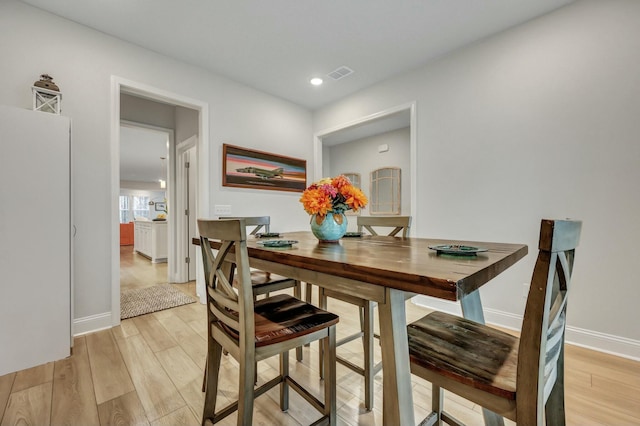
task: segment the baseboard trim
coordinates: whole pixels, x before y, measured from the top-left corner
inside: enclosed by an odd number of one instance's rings
[[[634,360],[640,361],[640,341],[571,326],[566,326],[566,342],[572,344],[601,352]],[[484,309],[485,319],[487,323],[515,330],[520,330],[522,325],[522,316],[502,311],[491,309]],[[461,315],[461,309],[459,303],[431,298],[426,296],[416,296],[411,300],[415,304],[429,309],[441,311],[457,315]]]
[[[111,311],[103,313],[75,319],[73,323],[74,327],[74,336],[78,336],[89,333],[94,332],[112,327],[112,320]]]
[[[626,358],[631,359],[636,361],[640,361],[640,341],[580,328],[577,327],[567,326],[566,333],[566,340],[575,345]]]

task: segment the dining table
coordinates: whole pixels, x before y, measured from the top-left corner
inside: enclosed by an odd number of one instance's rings
[[[529,250],[525,244],[426,238],[358,235],[343,238],[338,242],[321,242],[310,232],[286,232],[275,238],[264,239],[259,236],[247,236],[247,247],[251,267],[292,278],[346,294],[377,302],[379,311],[380,339],[383,370],[383,425],[415,425],[407,335],[405,301],[416,295],[424,295],[460,303],[464,317],[484,324],[479,289],[525,256]],[[220,243],[210,239],[211,247],[218,248]],[[194,244],[200,244],[199,240],[193,239]],[[491,414],[485,413],[485,421]]]

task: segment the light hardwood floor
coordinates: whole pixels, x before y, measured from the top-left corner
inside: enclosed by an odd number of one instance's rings
[[[120,281],[121,291],[126,290],[146,287],[154,285],[167,283],[167,263],[153,263],[148,259],[141,255],[133,252],[133,246],[120,246],[120,261],[121,265],[120,272]]]
[[[0,425],[199,425],[203,401],[201,388],[206,348],[205,306],[191,304],[126,320],[118,327],[75,338],[73,354],[70,358],[0,377]],[[568,345],[566,360],[566,392],[567,420],[570,425],[640,425],[640,363]],[[366,412],[362,405],[363,378],[338,365],[338,407],[339,425],[382,425],[382,373],[376,377],[374,410]],[[256,400],[254,423],[266,425],[302,425],[311,423],[319,416],[293,391],[289,411],[283,414],[278,407],[279,390],[275,389]],[[122,287],[155,285],[166,278],[166,264],[153,264],[125,249],[122,256]],[[299,364],[291,354],[291,371],[302,383],[319,393],[323,385],[317,374],[317,344],[304,349],[304,360]],[[480,407],[447,393],[445,407],[469,425],[483,424]],[[219,400],[225,405],[237,396],[237,364],[229,357],[224,357]],[[339,337],[353,332],[359,326],[357,310],[352,306],[331,299],[329,308],[340,315]],[[430,389],[427,382],[413,377],[414,404],[417,422],[426,415],[430,399]],[[277,370],[277,358],[259,364],[259,383],[268,380]],[[355,360],[361,360],[361,344],[355,341],[340,348],[342,353]],[[407,302],[408,320],[417,319],[428,311]],[[195,293],[194,283],[175,286],[191,295]],[[234,415],[222,421],[224,425],[236,424]]]

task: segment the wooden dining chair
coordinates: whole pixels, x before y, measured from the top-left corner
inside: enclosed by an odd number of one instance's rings
[[[408,233],[411,225],[411,216],[357,216],[357,228],[358,232],[368,233],[375,236],[380,235],[395,236],[402,231],[402,237],[404,238],[408,237]],[[381,234],[377,232],[381,232],[381,228],[385,228],[385,232]],[[389,232],[389,228],[393,228]]]
[[[264,295],[268,296],[270,292],[292,288],[294,297],[302,299],[302,284],[300,281],[253,268],[251,268],[251,280],[253,287],[254,297]],[[248,235],[258,236],[262,233],[270,234],[270,216],[256,216],[254,217],[220,217],[220,219],[244,219],[248,229],[251,228]],[[301,347],[296,349],[296,358],[299,362],[303,360],[303,351]]]
[[[320,307],[326,309],[328,296],[359,307],[361,331],[343,338],[337,342],[337,347],[362,337],[364,351],[363,367],[361,367],[341,356],[337,356],[338,362],[364,377],[365,385],[365,395],[364,402],[366,410],[371,410],[373,406],[373,391],[374,377],[382,368],[382,362],[375,364],[374,355],[374,337],[380,337],[374,335],[374,314],[375,302],[326,289],[320,287]],[[357,216],[357,231],[377,236],[381,230],[376,228],[393,229],[381,235],[396,236],[401,232],[402,238],[407,238],[411,222],[411,216],[392,216],[388,217],[364,216]],[[322,376],[322,365],[320,371]]]
[[[198,225],[200,234],[207,298],[208,349],[206,362],[205,399],[202,424],[214,424],[238,410],[237,425],[252,425],[253,399],[263,394],[276,385],[280,385],[280,408],[285,412],[288,408],[288,397],[289,387],[301,394],[308,402],[322,413],[322,417],[316,424],[336,424],[336,394],[335,327],[339,320],[337,316],[286,294],[277,295],[255,300],[251,281],[247,244],[246,223],[243,219],[227,220],[199,220]],[[289,351],[295,348],[320,339],[322,348],[330,355],[325,358],[324,402],[320,400],[304,388],[289,375]],[[239,362],[239,400],[215,412],[222,353],[224,349]],[[279,354],[280,358],[280,374],[259,387],[254,387],[257,362]],[[220,240],[221,246],[214,255],[208,239]],[[231,265],[235,265],[237,286],[233,286],[230,278]]]
[[[254,291],[254,295],[267,295],[271,292],[288,288],[294,288],[294,297],[301,298],[301,283],[296,280],[253,268],[251,268],[251,279]],[[248,235],[259,236],[261,233],[270,234],[270,216],[257,216],[255,217],[222,217],[219,219],[244,219],[247,227],[252,228]]]
[[[408,330],[409,349],[412,373],[432,383],[432,412],[423,424],[462,424],[443,410],[443,389],[453,392],[499,415],[523,425],[544,425],[556,425],[565,425],[564,394],[564,334],[566,322],[567,297],[573,269],[575,248],[578,244],[582,222],[565,220],[543,220],[540,228],[539,251],[528,295],[520,338],[492,328],[452,315],[436,311],[409,325]]]

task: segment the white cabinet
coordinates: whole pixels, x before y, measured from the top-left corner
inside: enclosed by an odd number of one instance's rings
[[[134,227],[134,250],[148,258],[154,263],[166,262],[168,255],[168,233],[166,221],[140,221],[136,220]]]
[[[28,368],[70,356],[72,309],[71,299],[72,279],[70,121],[68,117],[0,105],[0,183],[0,316],[0,375]]]

